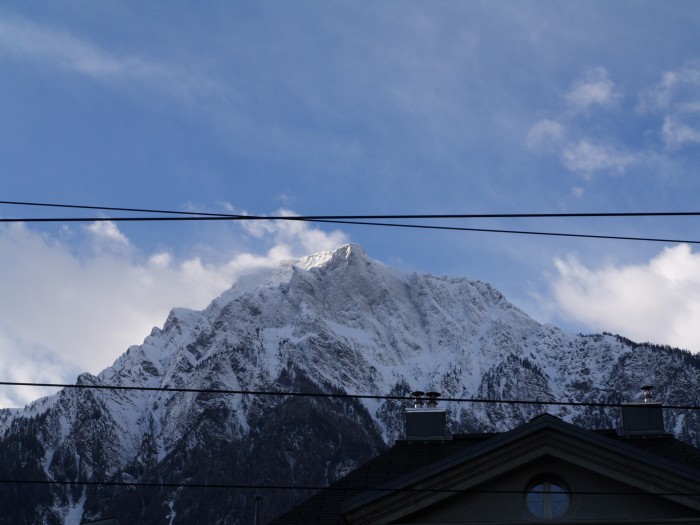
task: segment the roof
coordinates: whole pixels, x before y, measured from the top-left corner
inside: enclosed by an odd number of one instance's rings
[[[700,449],[694,447],[679,440],[672,435],[668,434],[649,436],[639,436],[629,437],[619,436],[615,430],[598,431],[597,432],[610,438],[674,462],[675,463],[698,470],[700,470]]]
[[[371,487],[379,487],[391,482],[420,468],[428,466],[489,439],[498,434],[475,434],[473,435],[454,436],[452,440],[436,441],[417,441],[399,440],[391,447],[362,466],[305,501],[288,512],[272,521],[269,525],[322,523],[327,524],[342,524],[341,507],[345,501],[366,491]]]
[[[602,453],[634,459],[700,483],[700,449],[681,442],[671,435],[637,436],[619,436],[615,430],[590,431],[574,426],[548,414],[544,414],[513,430],[504,433],[455,435],[445,441],[417,441],[399,440],[392,447],[346,476],[271,522],[270,525],[281,525],[323,523],[340,525],[345,523],[343,513],[384,497],[390,492],[400,490],[439,473],[542,431],[552,432],[589,443]]]

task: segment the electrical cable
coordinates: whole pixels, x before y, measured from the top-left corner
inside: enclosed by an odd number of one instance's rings
[[[256,390],[167,387],[155,387],[93,384],[73,384],[0,381],[0,386],[41,387],[128,391],[140,391],[211,394],[265,396],[353,399],[391,400],[400,401],[414,401],[414,396],[390,395],[355,394],[341,393],[272,391]],[[445,402],[484,404],[537,405],[552,406],[570,406],[612,408],[619,408],[622,403],[533,400],[503,400],[478,398],[440,397],[438,401]],[[685,410],[700,410],[700,406],[694,405],[662,405],[664,409]]]
[[[135,208],[113,207],[67,204],[29,202],[5,201],[0,201],[0,205],[15,205],[37,207],[50,207],[68,209],[79,209],[105,211],[118,211],[127,212],[150,213],[201,216],[242,217],[246,217],[243,215],[219,214],[200,212],[162,210]]]
[[[551,232],[494,229],[447,226],[410,224],[341,220],[319,219],[296,216],[285,217],[281,216],[271,217],[249,216],[217,216],[171,217],[118,217],[112,218],[102,217],[80,218],[28,218],[14,219],[0,218],[0,223],[16,223],[20,222],[37,223],[95,222],[143,222],[202,221],[227,220],[231,221],[244,220],[279,220],[322,223],[387,227],[452,231],[461,231],[491,233],[516,234],[536,236],[549,236],[575,238],[653,242],[667,243],[700,244],[700,240],[643,237],[621,236]]]
[[[368,219],[467,219],[490,218],[538,218],[627,217],[700,216],[700,212],[634,212],[558,213],[490,214],[445,214],[431,215],[427,214],[397,215],[342,215],[270,216],[243,215],[127,208],[11,201],[0,201],[0,204],[11,205],[38,206],[80,209],[185,215],[184,217],[100,217],[0,218],[0,223],[25,222],[29,223],[78,222],[129,222],[212,221],[226,220],[233,221],[265,220],[270,221],[275,220],[309,222],[333,224],[455,231],[512,234],[610,240],[621,240],[668,243],[700,244],[698,240],[586,234],[501,229],[377,222]]]
[[[30,202],[8,201],[0,201],[0,205],[12,205],[96,210],[170,214],[229,218],[282,220],[296,218],[302,220],[312,220],[323,219],[336,220],[403,219],[464,219],[487,218],[571,218],[612,217],[677,217],[700,216],[700,211],[674,212],[597,212],[575,213],[535,213],[485,214],[390,214],[368,215],[313,215],[292,217],[288,216],[258,216],[218,213],[196,212],[165,210],[82,205]]]
[[[556,232],[528,231],[478,228],[447,226],[408,224],[385,223],[361,221],[337,220],[313,219],[308,219],[307,222],[315,222],[341,224],[358,225],[420,229],[451,231],[461,231],[491,233],[518,234],[525,235],[596,239],[619,240],[671,243],[700,244],[700,241],[675,239],[622,236],[568,233]]]
[[[425,488],[393,488],[377,486],[356,486],[352,485],[344,486],[338,484],[329,486],[313,485],[271,485],[249,484],[162,482],[95,481],[91,480],[53,480],[19,479],[0,479],[0,484],[66,485],[95,486],[154,488],[186,488],[209,489],[291,490],[316,490],[350,492],[359,492],[370,491],[398,493],[402,492],[419,493],[471,493],[494,494],[523,494],[524,490],[486,489],[455,489],[441,488],[437,489]],[[636,491],[624,492],[602,491],[566,491],[573,495],[635,496],[643,495],[668,496],[700,496],[700,493],[690,492],[654,492]]]

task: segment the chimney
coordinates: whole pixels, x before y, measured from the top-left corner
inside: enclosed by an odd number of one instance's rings
[[[414,398],[412,407],[405,409],[405,438],[408,440],[444,440],[447,438],[446,431],[446,409],[438,406],[438,398],[441,394],[437,392],[426,392],[417,391],[410,394]]]
[[[643,392],[642,402],[627,403],[621,404],[621,414],[620,427],[617,434],[624,436],[660,435],[665,433],[662,408],[662,403],[653,400],[653,385],[646,385],[641,388]]]

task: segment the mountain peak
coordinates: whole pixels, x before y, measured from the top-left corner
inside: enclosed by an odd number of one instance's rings
[[[363,248],[359,245],[350,243],[341,246],[334,250],[319,252],[291,262],[292,264],[301,268],[309,270],[315,268],[332,265],[343,264],[347,262],[353,262],[361,260],[369,261],[370,260]]]

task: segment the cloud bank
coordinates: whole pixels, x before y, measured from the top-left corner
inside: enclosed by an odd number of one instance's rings
[[[618,333],[637,341],[671,345],[700,353],[700,331],[697,326],[700,315],[700,253],[694,253],[688,245],[679,245],[672,248],[667,248],[645,264],[625,265],[621,266],[609,265],[594,269],[585,266],[575,257],[555,260],[556,274],[551,281],[551,307],[557,316],[576,320],[594,331],[608,331]]]
[[[96,373],[108,366],[131,345],[140,343],[154,326],[162,326],[170,309],[177,306],[201,309],[228,288],[241,275],[262,268],[274,267],[283,260],[337,247],[348,240],[343,233],[336,231],[328,233],[299,222],[279,222],[248,226],[246,236],[263,248],[231,254],[224,262],[212,263],[196,257],[180,261],[166,251],[143,255],[136,249],[113,222],[102,222],[56,235],[43,234],[21,225],[0,228],[0,251],[3,255],[3,270],[0,274],[0,366],[0,377],[9,381],[34,382],[73,382],[78,374],[86,371]],[[48,392],[28,388],[0,390],[0,406],[19,406]],[[81,242],[85,243],[87,250],[74,249]]]

